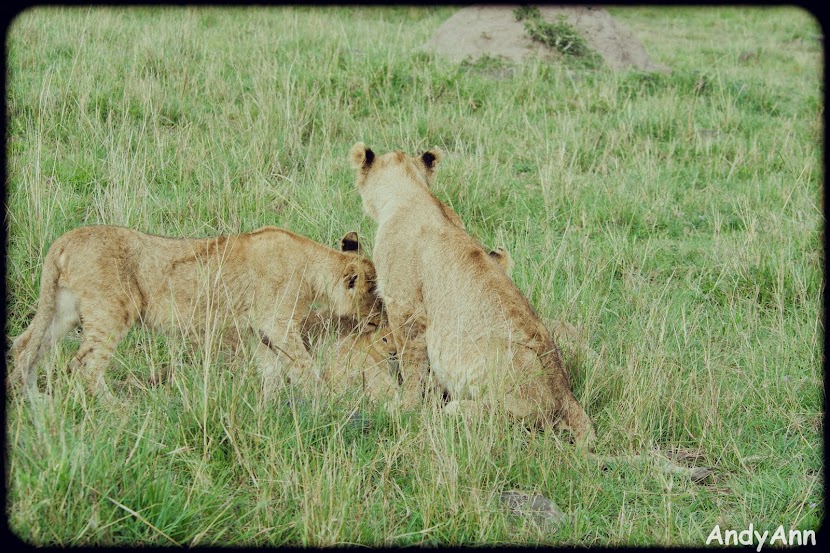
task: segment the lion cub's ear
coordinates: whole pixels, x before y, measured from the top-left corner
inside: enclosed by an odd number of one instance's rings
[[[341,238],[341,251],[345,252],[349,252],[362,253],[362,248],[357,233],[353,231],[350,231]]]
[[[511,276],[514,264],[510,253],[502,247],[499,247],[494,250],[489,252],[489,256],[493,258],[497,263],[505,272],[509,276]]]
[[[352,290],[355,288],[359,275],[359,268],[357,263],[353,262],[349,262],[346,266],[343,272],[342,280],[348,290]]]
[[[434,176],[434,171],[440,161],[442,156],[439,149],[436,147],[433,148],[423,153],[417,158],[419,163],[423,169],[427,179],[428,185],[431,187]]]
[[[354,169],[364,169],[370,167],[374,159],[375,155],[373,151],[365,146],[364,142],[358,142],[352,146],[349,152],[349,157],[351,164]]]

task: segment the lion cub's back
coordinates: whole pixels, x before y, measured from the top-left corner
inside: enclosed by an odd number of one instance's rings
[[[164,239],[123,227],[104,225],[95,225],[76,228],[60,236],[50,247],[49,253],[61,272],[63,281],[108,282],[113,278],[117,278],[136,270],[136,256],[152,254],[159,251],[159,244],[152,243]]]
[[[427,332],[431,358],[435,356],[440,359],[441,369],[452,372],[465,366],[477,366],[484,360],[502,356],[508,351],[516,351],[510,344],[522,344],[533,351],[540,351],[548,348],[549,334],[533,308],[518,288],[497,262],[468,237],[458,238],[458,233],[453,232],[455,244],[449,248],[433,248],[424,261],[436,270],[431,271],[424,288],[424,298],[430,321]],[[538,365],[535,353],[522,360],[521,364]]]
[[[424,252],[424,265],[430,269],[425,272],[424,298],[431,318],[438,322],[447,321],[457,328],[460,324],[465,332],[471,334],[507,332],[512,327],[528,327],[534,335],[537,331],[538,317],[519,289],[496,261],[462,230],[442,233],[443,243]]]
[[[329,250],[331,249],[311,239],[282,228],[273,226],[266,226],[247,233],[243,233],[234,237],[237,241],[239,252],[252,257],[252,263],[267,264],[277,262],[282,265],[295,265],[300,266],[306,263],[317,250]]]

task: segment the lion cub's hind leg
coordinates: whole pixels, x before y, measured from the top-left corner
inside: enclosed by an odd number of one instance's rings
[[[41,358],[46,354],[69,332],[78,326],[80,320],[76,305],[76,298],[71,292],[65,289],[58,289],[56,294],[53,309],[46,307],[39,309],[33,320],[24,332],[14,340],[11,350],[14,366],[13,371],[9,379],[11,384],[23,384],[28,390],[34,390],[37,374],[37,365]]]
[[[575,398],[571,392],[567,392],[563,401],[563,405],[560,410],[560,416],[555,425],[557,429],[570,431],[576,444],[583,447],[590,447],[596,440],[596,434],[590,419]]]
[[[531,402],[522,398],[515,394],[509,394],[504,396],[502,400],[497,402],[493,398],[465,399],[455,399],[448,402],[443,408],[442,412],[449,415],[455,415],[470,416],[474,413],[491,410],[494,405],[498,404],[503,408],[505,413],[515,420],[526,420],[535,424],[538,419],[539,407]]]
[[[421,402],[425,381],[429,371],[429,362],[427,350],[426,328],[423,316],[414,315],[407,317],[396,312],[387,304],[388,320],[393,342],[397,345],[398,357],[398,369],[397,380],[402,381],[401,390],[401,401],[404,408],[411,409]]]
[[[88,298],[79,298],[82,333],[82,342],[70,365],[70,370],[79,372],[88,391],[104,401],[110,403],[114,402],[115,398],[105,380],[105,372],[115,352],[118,345],[139,317],[136,310],[123,309],[123,305],[131,305],[131,301],[114,299],[111,303],[103,305],[97,297]]]

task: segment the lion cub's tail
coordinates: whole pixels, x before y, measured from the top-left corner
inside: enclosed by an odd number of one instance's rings
[[[60,272],[52,247],[45,259],[41,279],[39,300],[35,316],[24,332],[14,340],[10,352],[14,368],[7,380],[7,388],[21,384],[33,386],[35,381],[37,364],[55,341],[59,340],[63,336],[55,336],[55,326],[54,322],[56,310],[58,282]]]

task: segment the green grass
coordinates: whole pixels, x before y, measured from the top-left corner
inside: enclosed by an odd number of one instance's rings
[[[108,222],[175,236],[209,236],[277,224],[332,246],[349,229],[373,243],[374,224],[363,215],[346,157],[350,145],[361,139],[378,152],[441,147],[445,153],[434,188],[484,244],[506,246],[515,261],[514,279],[545,320],[563,319],[577,327],[597,356],[565,347],[576,395],[596,425],[598,453],[619,454],[680,447],[700,452],[698,464],[714,468],[718,481],[704,487],[633,464],[602,472],[554,432],[531,432],[493,413],[465,423],[432,410],[391,415],[350,395],[288,404],[288,392],[270,403],[261,399],[259,379],[246,356],[224,360],[173,337],[133,330],[121,346],[108,377],[128,407],[111,413],[88,399],[65,367],[79,341],[67,337],[39,383],[51,395],[33,404],[17,396],[7,397],[7,518],[16,536],[35,544],[457,544],[702,545],[716,523],[725,529],[817,528],[823,520],[822,231],[822,52],[817,21],[794,8],[613,8],[611,13],[638,35],[655,62],[672,67],[671,74],[580,72],[531,60],[496,80],[492,60],[458,67],[417,49],[454,9],[354,8],[36,8],[13,21],[7,40],[7,336],[19,335],[33,315],[43,257],[51,241],[75,226]],[[544,493],[568,513],[568,525],[552,535],[506,513],[497,499],[502,491],[515,488]],[[172,382],[156,389],[137,384],[161,368],[172,368]],[[365,431],[347,422],[355,407],[372,423]]]

